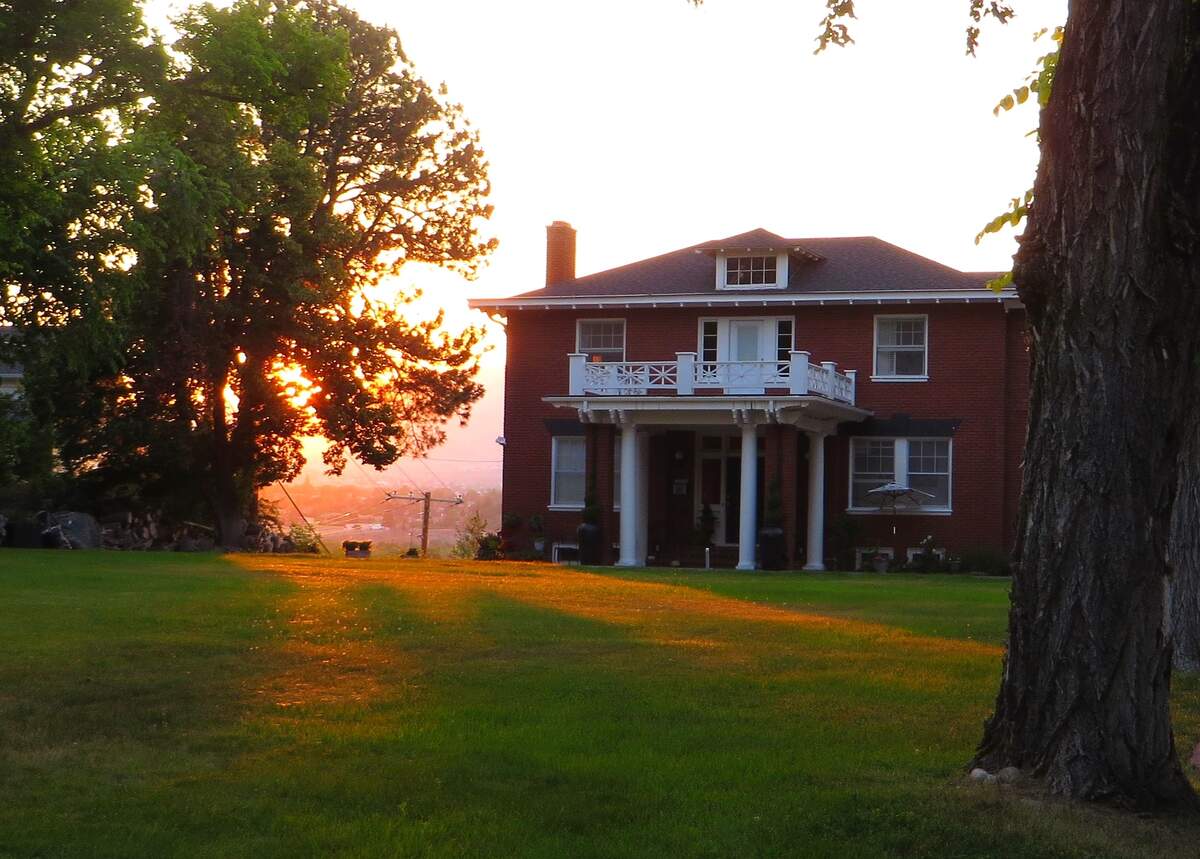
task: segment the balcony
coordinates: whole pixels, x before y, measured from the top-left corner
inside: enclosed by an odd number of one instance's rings
[[[659,362],[589,362],[586,354],[574,353],[569,355],[569,396],[620,396],[675,395],[679,396],[776,394],[782,396],[819,396],[836,402],[855,405],[856,370],[839,372],[834,362],[810,363],[810,352],[792,350],[787,361],[742,361],[700,362],[695,352],[679,352],[675,361]]]

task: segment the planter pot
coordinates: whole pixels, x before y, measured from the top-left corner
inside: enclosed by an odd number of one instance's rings
[[[759,565],[762,570],[783,570],[786,565],[786,546],[784,529],[777,526],[768,526],[760,529],[758,534],[759,550]]]
[[[886,573],[889,569],[891,559],[886,556],[878,555],[871,560],[872,566],[875,572],[880,573]]]
[[[584,523],[577,527],[576,533],[579,550],[579,562],[583,565],[593,566],[602,564],[603,548],[602,529],[598,524]]]
[[[538,537],[533,540],[533,548],[535,552],[540,553],[544,553],[545,549],[545,539],[542,537]]]

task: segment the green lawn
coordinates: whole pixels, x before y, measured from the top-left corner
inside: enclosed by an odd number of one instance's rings
[[[968,577],[763,574],[687,571],[580,571],[541,565],[126,554],[0,551],[0,856],[836,856],[1073,857],[1197,855],[1197,826],[1072,808],[988,786],[965,785],[961,776],[998,682],[1008,583]],[[1183,749],[1200,739],[1200,683],[1176,683],[1177,735]]]

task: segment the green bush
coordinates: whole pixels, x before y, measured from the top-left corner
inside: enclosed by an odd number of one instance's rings
[[[317,553],[320,543],[320,539],[316,530],[311,525],[293,524],[290,529],[288,535],[298,552]]]
[[[1009,553],[992,548],[981,547],[964,551],[961,555],[961,568],[963,572],[976,573],[992,576],[1006,576],[1011,574],[1010,559]]]

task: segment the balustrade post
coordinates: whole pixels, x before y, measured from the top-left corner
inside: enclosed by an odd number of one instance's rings
[[[856,381],[857,371],[852,369],[844,371],[844,375],[849,379],[849,404],[854,405],[856,401]]]
[[[793,395],[807,395],[809,388],[809,381],[808,377],[810,353],[806,351],[794,351],[789,351],[789,392]]]
[[[694,394],[697,353],[693,352],[678,352],[676,370],[676,389],[678,396],[690,395]]]
[[[583,396],[585,388],[585,378],[588,356],[584,353],[569,353],[569,396]]]

